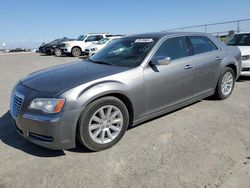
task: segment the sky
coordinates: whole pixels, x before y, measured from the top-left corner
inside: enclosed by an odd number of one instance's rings
[[[87,0],[89,1],[80,0],[0,0],[0,49],[3,48],[2,43],[6,44],[5,48],[24,47],[35,48],[44,41],[47,42],[57,38],[65,37],[76,38],[83,33],[90,32],[108,32],[116,34],[130,34],[165,30],[179,27],[242,19],[246,19],[250,18],[249,8],[250,6],[250,0],[199,0],[125,0],[109,0],[103,1],[99,0]],[[223,31],[227,29],[224,25],[219,28],[211,27],[211,31]],[[250,21],[244,23],[244,29],[250,29]],[[236,24],[230,24],[226,27],[231,27],[236,28]],[[201,30],[201,28],[196,28],[196,30]]]

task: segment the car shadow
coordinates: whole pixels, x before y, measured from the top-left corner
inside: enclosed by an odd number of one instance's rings
[[[62,150],[52,150],[42,147],[39,146],[28,141],[20,136],[16,131],[14,123],[8,110],[1,118],[0,116],[0,140],[7,145],[22,151],[28,154],[33,155],[39,157],[57,157],[65,155],[65,151],[73,152],[78,153],[90,153],[94,152],[90,150],[85,147],[84,147],[79,143],[76,140],[76,147],[72,149]],[[171,112],[163,114],[138,124],[134,126],[129,126],[128,131],[133,129],[144,124],[148,123],[157,119],[168,115],[174,113],[187,107],[195,104],[201,102],[201,100],[191,104],[175,110]]]
[[[243,82],[250,81],[250,76],[240,76],[237,80],[237,82]]]
[[[40,53],[40,56],[51,56],[53,55],[42,53]]]
[[[21,137],[16,131],[16,129],[13,121],[9,112],[8,110],[1,118],[0,116],[0,140],[5,144],[12,147],[22,151],[28,154],[33,155],[39,157],[56,157],[65,155],[65,153],[64,150],[52,150],[36,145]],[[76,146],[74,149],[70,149],[66,150],[65,151],[81,153],[88,153],[93,152],[88,149],[84,147],[77,142],[76,141]]]
[[[79,56],[79,59],[81,59],[85,60],[89,58],[88,56]]]
[[[53,57],[59,57],[57,58],[64,57],[73,57],[65,54],[63,54],[59,56],[53,55]]]
[[[39,157],[56,157],[60,156],[65,155],[64,151],[62,150],[50,150],[36,145],[26,140],[19,135],[16,131],[15,126],[10,115],[9,111],[8,111],[1,117],[0,118],[0,140],[7,145],[22,151],[29,154]]]

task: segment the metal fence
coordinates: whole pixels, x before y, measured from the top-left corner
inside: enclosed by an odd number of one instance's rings
[[[170,29],[164,30],[167,31],[191,31],[204,32],[216,35],[227,34],[228,34],[229,31],[233,31],[237,33],[246,31],[250,32],[250,19],[240,19],[242,20],[237,20],[222,22],[206,24],[190,26],[185,27],[181,27]]]

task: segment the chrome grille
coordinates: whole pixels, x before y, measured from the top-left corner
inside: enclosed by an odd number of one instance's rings
[[[13,118],[17,119],[19,115],[23,101],[24,100],[24,96],[16,92],[14,92],[11,97],[10,106],[10,113]]]

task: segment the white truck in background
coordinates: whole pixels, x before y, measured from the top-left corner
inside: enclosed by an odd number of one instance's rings
[[[78,39],[72,41],[62,42],[59,46],[63,54],[71,55],[75,57],[77,57],[79,56],[85,51],[86,47],[102,39],[113,35],[109,34],[110,33],[86,33],[88,34],[84,34],[78,37]]]
[[[84,52],[84,55],[91,56],[93,55],[100,50],[110,43],[122,37],[122,35],[115,35],[113,36],[104,38],[97,42],[95,42],[87,47]]]

